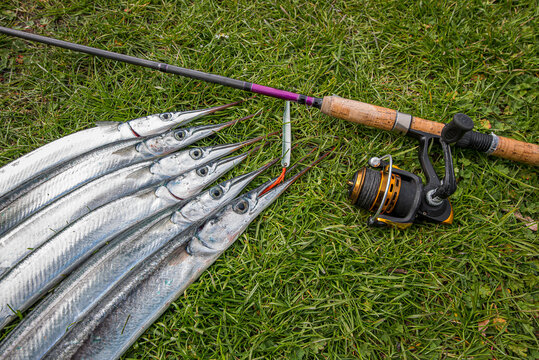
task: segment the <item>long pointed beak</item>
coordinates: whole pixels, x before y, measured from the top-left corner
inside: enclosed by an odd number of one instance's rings
[[[229,144],[225,144],[212,146],[207,147],[210,149],[212,154],[215,153],[222,153],[226,154],[231,153],[240,149],[248,145],[264,140],[273,135],[277,134],[279,132],[274,132],[267,135],[260,136],[241,142]]]
[[[192,134],[194,135],[200,133],[215,133],[220,131],[226,128],[236,124],[242,121],[247,120],[255,116],[261,112],[259,110],[259,112],[247,116],[242,118],[230,121],[223,123],[211,125],[207,125],[197,126],[194,130]]]
[[[249,99],[243,100],[238,101],[223,105],[212,107],[210,108],[193,110],[175,113],[176,117],[172,122],[176,125],[183,125],[188,123],[200,117],[207,115],[212,114],[218,111],[223,110],[236,105],[240,104]]]
[[[266,140],[270,137],[279,134],[279,133],[280,132],[277,131],[264,135],[251,139],[241,142],[232,145],[237,145],[238,147],[238,149],[246,145],[247,145],[266,139]]]
[[[284,167],[280,176],[276,177],[273,181],[268,183],[266,188],[262,192],[260,195],[262,195],[266,192],[267,192],[271,189],[276,186],[283,181],[286,173],[292,171],[298,164],[302,162],[313,152],[314,152],[317,147],[315,147],[308,152],[308,154],[303,157],[299,160],[292,166],[289,168]],[[289,159],[288,158],[287,163],[289,163]],[[294,148],[298,146],[297,144]],[[283,163],[283,158],[281,160]]]
[[[239,119],[230,121],[226,123],[221,124],[222,127],[223,125],[223,128],[231,126],[243,121],[250,119],[257,115],[261,114],[263,110],[262,109],[255,113]]]
[[[272,160],[258,169],[253,171],[246,174],[241,175],[230,180],[230,185],[231,189],[234,188],[239,187],[238,191],[240,191],[258,176],[270,167],[279,161],[279,158],[277,158]]]
[[[234,106],[238,105],[244,102],[254,98],[256,96],[251,96],[251,97],[230,103],[228,104],[217,106],[210,108],[207,109],[208,113],[209,114]]]
[[[262,145],[260,145],[244,153],[235,156],[222,159],[214,162],[215,170],[213,174],[209,176],[209,179],[213,178],[214,180],[218,178],[240,163],[248,157],[252,152],[256,151],[262,147]],[[272,162],[271,162],[265,166],[271,166]],[[203,168],[208,165],[204,165],[200,167]]]
[[[225,166],[230,163],[237,164],[244,160],[246,158],[254,151],[258,150],[261,146],[260,145],[248,151],[238,155],[215,161],[217,172],[219,168]]]

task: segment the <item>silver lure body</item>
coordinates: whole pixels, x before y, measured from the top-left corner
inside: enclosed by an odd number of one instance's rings
[[[254,178],[267,168],[267,166],[258,170],[221,183],[202,193],[178,208],[172,215],[168,212],[134,231],[129,231],[118,236],[109,244],[101,249],[80,267],[71,274],[42,302],[13,331],[0,346],[0,359],[36,359],[43,356],[65,332],[70,325],[79,321],[87,310],[91,309],[128,271],[156,251],[170,240],[194,224],[209,216],[240,193]]]
[[[191,227],[180,236],[167,243],[157,252],[136,267],[91,310],[65,334],[46,355],[44,359],[69,359],[78,358],[105,359],[115,359],[121,356],[138,337],[157,319],[178,296],[234,242],[254,219],[275,200],[297,177],[276,187],[260,198],[261,191],[266,188],[267,184],[239,197],[205,222],[201,228]]]
[[[4,235],[0,237],[0,276],[14,266],[34,249],[38,247],[73,222],[92,211],[103,205],[183,173],[230,154],[240,148],[258,139],[254,139],[241,143],[203,147],[181,151],[154,161],[148,161],[129,166],[99,178],[66,195],[30,217]],[[190,144],[204,134],[210,134],[209,127],[183,138]]]
[[[221,125],[202,126],[173,130],[166,133],[142,140],[137,139],[120,142],[91,151],[57,168],[57,173],[47,179],[0,210],[0,235],[6,232],[30,216],[67,193],[99,177],[129,165],[168,154],[191,144],[214,133]]]
[[[0,169],[0,197],[16,188],[38,174],[42,173],[68,160],[104,145],[120,141],[157,134],[179,125],[184,124],[197,118],[227,107],[234,104],[228,104],[222,106],[206,109],[189,111],[158,114],[148,116],[121,123],[104,123],[96,127],[74,133],[47,144],[11,162]]]
[[[144,190],[136,194],[116,200],[91,212],[66,228],[31,253],[3,276],[0,280],[0,329],[14,317],[12,309],[25,310],[47,291],[62,279],[63,275],[72,271],[94,251],[104,245],[107,240],[139,222],[177,203],[194,195],[245,159],[249,153],[245,153],[234,157],[218,161],[187,172],[161,186]]]

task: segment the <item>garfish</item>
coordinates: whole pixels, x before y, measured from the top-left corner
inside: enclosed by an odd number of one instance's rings
[[[82,265],[61,282],[54,292],[41,302],[33,310],[8,336],[0,345],[0,359],[39,359],[62,336],[70,325],[80,320],[81,315],[97,303],[98,299],[109,290],[134,266],[141,262],[168,241],[192,225],[215,213],[220,207],[235,198],[252,180],[278,160],[274,160],[259,169],[223,182],[199,194],[192,199],[177,206],[139,228],[122,233],[96,253]]]
[[[293,177],[261,195],[266,188],[267,183],[234,200],[200,226],[192,226],[176,238],[168,242],[153,255],[138,265],[100,300],[80,321],[72,325],[65,334],[44,357],[44,359],[116,359],[158,318],[175,299],[234,242],[254,219],[280,196],[296,179],[330,153],[327,153]]]
[[[249,155],[250,151],[233,157],[219,160],[187,172],[157,187],[142,190],[135,194],[121,198],[101,207],[86,215],[67,227],[31,253],[0,278],[0,329],[14,317],[14,310],[24,311],[77,266],[113,236],[143,220],[198,193],[205,187],[240,163]]]
[[[242,101],[205,109],[177,112],[170,112],[151,115],[124,122],[100,122],[96,127],[80,131],[46,144],[0,168],[0,196],[3,196],[35,176],[79,155],[105,145],[120,141],[158,134],[181,124],[185,124],[195,119],[238,104]]]
[[[14,266],[34,249],[38,247],[70,224],[98,207],[178,175],[230,154],[243,147],[263,139],[264,135],[253,139],[238,143],[194,148],[175,153],[156,160],[147,161],[124,168],[99,178],[64,196],[28,218],[18,225],[0,237],[0,276]]]
[[[85,154],[69,162],[69,167],[61,166],[59,172],[53,176],[45,175],[45,181],[21,196],[15,199],[12,203],[0,210],[0,235],[12,228],[28,217],[67,193],[98,177],[131,164],[158,157],[175,151],[191,144],[237,122],[252,118],[255,114],[223,124],[200,126],[175,130],[143,140],[130,140],[103,147]]]

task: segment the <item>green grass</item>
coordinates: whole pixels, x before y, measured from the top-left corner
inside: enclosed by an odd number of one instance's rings
[[[516,212],[539,219],[537,169],[465,150],[454,150],[459,189],[452,197],[456,217],[453,226],[417,225],[404,231],[366,227],[368,213],[348,205],[344,183],[372,156],[392,153],[399,167],[419,173],[416,141],[395,134],[361,127],[322,115],[318,110],[292,106],[294,140],[304,144],[340,145],[334,157],[310,172],[249,227],[242,237],[126,352],[125,358],[261,359],[432,358],[517,359],[538,357],[538,235],[514,217]],[[14,1],[0,5],[0,24],[93,46],[317,96],[336,94],[447,123],[456,111],[470,114],[479,130],[530,142],[539,143],[539,50],[537,1],[341,1],[324,2],[272,1],[194,2],[78,0]],[[0,35],[0,165],[67,134],[92,126],[97,121],[121,121],[152,113],[220,104],[247,96],[241,92]],[[219,141],[236,141],[279,129],[283,102],[261,97],[211,119],[212,123],[266,109],[262,116],[224,132]],[[277,142],[234,173],[242,173],[280,154]],[[292,155],[297,160],[303,149]]]

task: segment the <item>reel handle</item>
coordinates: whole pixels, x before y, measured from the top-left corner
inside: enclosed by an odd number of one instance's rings
[[[444,126],[441,133],[441,139],[448,144],[453,144],[460,140],[468,131],[472,130],[474,126],[474,122],[470,117],[466,115],[461,113],[457,113],[449,123]]]
[[[442,200],[447,198],[455,192],[457,187],[454,171],[450,146],[449,145],[456,143],[466,134],[473,129],[474,125],[473,120],[468,116],[458,112],[449,123],[444,126],[441,133],[441,143],[444,155],[445,169],[445,175],[442,181],[431,193],[427,193],[427,201],[431,204],[440,204]]]

